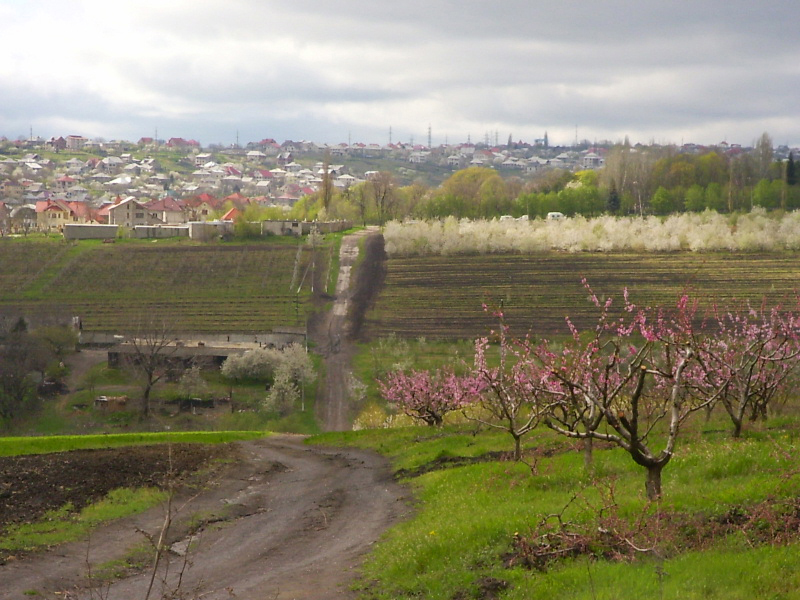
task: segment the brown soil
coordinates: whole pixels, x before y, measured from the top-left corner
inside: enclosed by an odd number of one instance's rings
[[[164,445],[128,447],[124,449],[81,450],[48,454],[5,457],[0,457],[0,531],[11,524],[31,522],[40,518],[48,511],[56,510],[69,503],[77,510],[106,496],[111,490],[122,487],[134,488],[152,486],[164,489],[169,481],[183,481],[189,473],[207,465],[211,460],[229,456],[233,451],[230,445],[175,444],[170,448]],[[0,563],[9,557],[0,550]]]

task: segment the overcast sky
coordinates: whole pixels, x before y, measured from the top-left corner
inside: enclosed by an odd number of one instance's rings
[[[796,0],[503,0],[403,0],[224,0],[0,0],[0,135],[46,137],[72,134],[135,141],[144,136],[195,138],[205,144],[257,141],[266,137],[320,142],[388,142],[391,128],[392,140],[427,144],[429,126],[434,145],[464,141],[533,140],[548,132],[551,145],[567,145],[578,139],[668,143],[752,143],[766,130],[777,144],[800,145],[800,6]]]

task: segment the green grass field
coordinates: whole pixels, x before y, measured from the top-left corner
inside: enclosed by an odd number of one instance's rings
[[[367,314],[366,329],[372,339],[393,333],[408,338],[468,339],[485,334],[498,323],[482,310],[481,303],[502,307],[507,321],[518,334],[529,331],[543,335],[565,333],[565,316],[584,326],[592,323],[598,314],[581,283],[584,276],[600,298],[613,295],[621,306],[623,288],[628,287],[632,302],[642,305],[673,305],[681,292],[686,290],[706,308],[717,302],[723,307],[737,301],[750,300],[758,304],[765,295],[772,303],[792,300],[800,282],[800,256],[794,253],[749,254],[697,253],[643,254],[566,254],[550,252],[525,256],[513,255],[436,256],[389,259],[385,286],[374,309]]]
[[[81,449],[94,449],[126,446],[142,444],[177,443],[224,443],[232,441],[254,439],[268,435],[262,431],[196,431],[191,432],[128,433],[122,434],[82,435],[26,437],[0,437],[0,456],[8,456],[60,452]]]
[[[798,443],[797,430],[772,423],[742,440],[729,439],[723,419],[702,425],[699,420],[684,434],[675,457],[664,471],[664,497],[659,505],[648,504],[644,492],[644,471],[619,449],[597,449],[594,476],[586,476],[580,451],[546,430],[533,432],[527,440],[527,464],[493,460],[453,467],[454,457],[479,457],[491,451],[510,451],[512,438],[495,432],[476,431],[474,426],[451,426],[440,430],[419,427],[321,435],[314,442],[372,448],[390,457],[395,468],[423,474],[404,479],[415,493],[414,516],[390,530],[368,558],[359,587],[363,598],[372,600],[498,598],[503,600],[685,599],[800,598],[800,557],[796,530],[788,541],[764,541],[777,524],[762,516],[743,518],[765,502],[792,512],[800,484],[794,458]],[[589,531],[598,543],[579,554],[554,561],[541,571],[512,561],[518,539],[531,539],[546,516],[560,514],[566,531]],[[628,531],[633,540],[649,550],[624,560],[603,554],[601,529],[609,532]],[[716,537],[698,538],[698,533],[733,520],[737,524]],[[642,521],[650,522],[649,536],[643,534]]]

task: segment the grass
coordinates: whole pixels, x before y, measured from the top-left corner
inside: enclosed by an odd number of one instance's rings
[[[646,554],[631,563],[584,556],[556,562],[545,573],[506,563],[516,535],[530,536],[544,516],[561,512],[567,522],[584,523],[594,532],[599,507],[605,506],[604,515],[616,515],[630,523],[644,515],[653,520],[656,508],[668,515],[686,515],[710,523],[743,508],[772,499],[794,500],[800,490],[800,481],[794,458],[798,449],[797,428],[776,428],[776,421],[735,441],[722,431],[727,425],[722,418],[707,425],[695,422],[679,442],[675,458],[664,471],[664,498],[658,506],[648,505],[644,492],[644,471],[619,449],[597,449],[594,478],[585,475],[581,453],[548,431],[536,431],[527,439],[528,462],[536,465],[534,471],[524,464],[496,460],[453,467],[441,459],[511,450],[511,437],[463,426],[450,426],[440,430],[420,427],[328,434],[316,437],[313,442],[373,448],[388,456],[396,470],[435,466],[434,470],[406,480],[416,494],[414,517],[390,529],[367,560],[359,586],[364,599],[424,598],[428,599],[481,598],[521,599],[676,598],[800,598],[800,545],[754,545],[742,534],[710,540],[708,549]],[[672,532],[665,530],[655,547],[670,548]],[[614,502],[608,503],[608,490],[613,490]],[[530,453],[539,450],[536,461]]]
[[[79,449],[91,449],[117,447],[139,444],[180,443],[222,443],[239,440],[255,439],[268,435],[262,431],[193,431],[191,432],[131,433],[115,434],[54,436],[36,437],[0,437],[0,456],[8,456],[68,451]]]
[[[0,539],[0,550],[9,553],[28,552],[80,539],[88,533],[91,529],[104,522],[139,513],[164,501],[168,494],[153,488],[127,489],[121,488],[111,492],[102,500],[86,507],[75,515],[69,504],[56,511],[51,511],[42,519],[36,523],[16,525],[7,528]]]

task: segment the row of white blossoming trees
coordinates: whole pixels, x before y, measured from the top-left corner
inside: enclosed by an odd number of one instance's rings
[[[383,231],[388,256],[445,255],[484,253],[530,253],[554,250],[573,252],[595,252],[750,251],[800,250],[800,211],[770,215],[762,208],[755,207],[749,214],[724,215],[713,211],[678,214],[667,217],[621,217],[605,216],[594,218],[577,217],[555,220],[458,220],[452,217],[439,221],[390,222]]]
[[[521,438],[541,424],[564,436],[585,441],[587,460],[591,459],[591,440],[601,440],[623,449],[639,465],[647,469],[646,491],[650,500],[661,496],[661,472],[673,456],[681,428],[693,413],[721,405],[733,421],[733,436],[739,436],[746,420],[765,416],[770,404],[787,393],[800,356],[800,304],[790,307],[744,306],[735,311],[716,310],[699,316],[695,302],[685,294],[669,309],[638,307],[630,301],[626,291],[620,307],[615,307],[612,299],[601,302],[584,281],[599,314],[593,330],[581,331],[567,320],[570,336],[566,342],[557,345],[528,336],[515,338],[504,324],[502,312],[496,313],[500,326],[496,333],[499,361],[487,361],[487,353],[495,350],[486,337],[476,341],[474,363],[457,375],[450,367],[436,372],[398,371],[389,374],[380,385],[384,399],[431,425],[439,425],[447,412],[468,408],[470,417],[507,431],[514,439],[516,459],[522,456]]]

